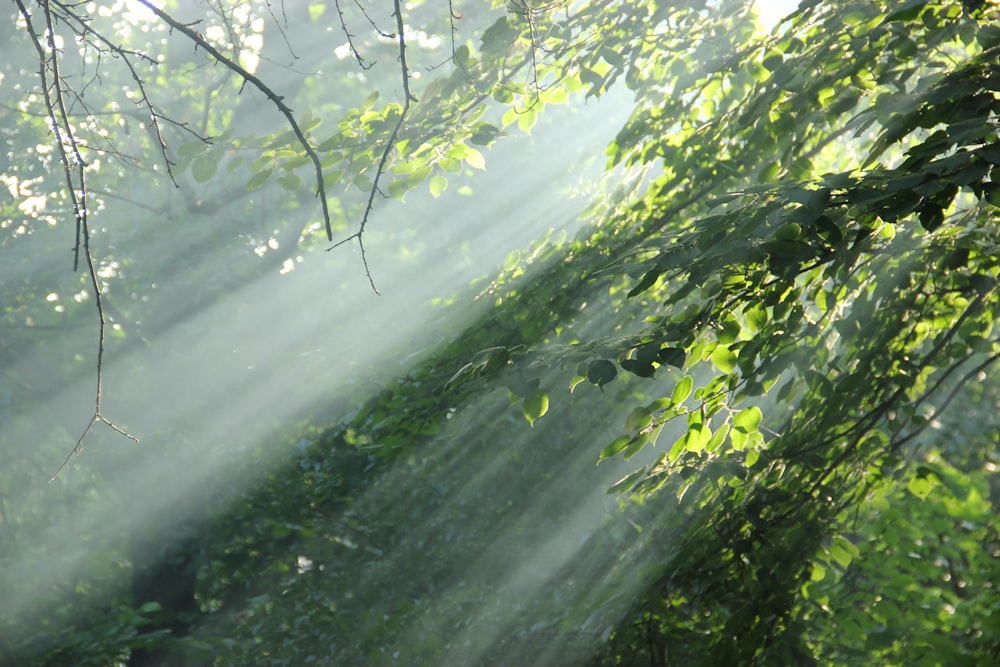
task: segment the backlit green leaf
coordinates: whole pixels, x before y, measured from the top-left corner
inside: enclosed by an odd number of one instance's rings
[[[685,376],[675,386],[671,395],[671,401],[676,405],[682,404],[690,395],[692,391],[694,382],[692,376]]]

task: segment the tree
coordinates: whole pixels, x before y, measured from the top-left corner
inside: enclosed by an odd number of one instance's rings
[[[160,448],[103,436],[54,481],[68,494],[55,505],[12,476],[2,482],[5,533],[15,604],[2,621],[7,654],[19,664],[109,664],[118,659],[227,664],[984,664],[1000,657],[995,625],[996,469],[997,250],[1000,5],[982,1],[806,2],[768,33],[745,2],[634,2],[538,7],[518,2],[490,14],[450,5],[443,19],[417,2],[408,17],[452,45],[437,70],[414,70],[402,8],[395,4],[395,40],[378,46],[380,16],[314,2],[300,18],[219,5],[201,31],[167,13],[160,22],[264,83],[271,51],[240,54],[260,34],[268,46],[336,18],[359,65],[384,47],[400,66],[397,98],[382,106],[355,68],[341,77],[346,105],[307,78],[296,98],[263,84],[264,103],[282,111],[266,132],[240,122],[239,80],[201,89],[202,66],[135,77],[133,95],[155,108],[156,91],[185,90],[202,123],[171,116],[189,140],[173,150],[156,132],[118,133],[105,155],[157,155],[176,164],[152,176],[182,186],[149,211],[184,207],[176,223],[144,234],[185,238],[185,251],[158,259],[155,244],[108,240],[105,264],[84,246],[91,289],[65,305],[37,251],[15,255],[28,279],[5,294],[9,376],[19,380],[3,409],[51,400],[52,387],[25,381],[16,361],[38,329],[39,304],[62,305],[52,327],[78,326],[83,302],[106,290],[99,323],[120,326],[119,406]],[[297,248],[315,248],[324,227],[364,241],[379,193],[407,198],[404,211],[432,210],[480,182],[462,170],[481,170],[503,131],[555,132],[542,110],[574,96],[605,97],[623,84],[633,97],[630,117],[607,148],[606,176],[576,236],[551,230],[466,287],[456,281],[418,330],[383,350],[363,342],[320,354],[321,364],[271,354],[267,342],[240,343],[231,363],[208,322],[233,321],[252,332],[266,330],[260,302],[277,305],[288,294],[254,278],[262,264],[239,256],[249,244],[272,271],[298,267]],[[12,200],[4,252],[66,226],[47,206],[72,202],[44,151],[11,172]],[[90,523],[79,530],[92,547],[76,556],[40,531],[47,506],[85,506],[84,517],[106,517],[115,495],[131,507],[138,521]],[[134,28],[72,21],[78,8],[41,5],[103,53],[141,60]],[[163,397],[142,387],[152,379],[194,377],[208,357],[226,370],[212,409],[235,416],[208,420],[200,392]],[[12,427],[45,444],[33,458],[19,452],[11,470],[27,470],[50,458],[67,432],[35,411]],[[167,585],[160,596],[147,586],[130,600],[108,563],[115,558]],[[109,209],[129,171],[79,167]],[[386,233],[386,254],[404,262],[427,225],[407,224]],[[46,125],[19,107],[10,145],[45,145]],[[249,221],[265,215],[246,241],[204,222],[221,215]],[[373,370],[346,384],[323,380],[358,355],[372,359]],[[46,65],[53,55],[25,20],[19,39],[33,40],[57,90],[76,90]],[[44,338],[58,354],[46,360],[53,379],[89,372]],[[217,302],[221,319],[189,321],[173,340],[175,316]],[[383,327],[392,314],[367,306],[340,311]],[[146,287],[167,273],[184,273],[168,297]],[[136,294],[120,318],[103,306],[119,294]],[[315,189],[330,206],[312,223],[307,202]],[[377,26],[373,42],[358,41],[352,19]],[[360,258],[373,288],[380,274],[364,246]],[[333,134],[318,134],[317,118],[339,118]],[[65,567],[28,569],[28,553]],[[179,469],[182,489],[211,488],[211,495],[172,493]],[[128,560],[122,543],[127,532],[142,545]],[[131,221],[108,226],[119,234],[143,234]],[[333,67],[328,51],[306,70]],[[159,399],[188,405],[139,410]],[[82,611],[97,608],[98,623],[80,622]],[[46,591],[27,606],[27,590]],[[120,128],[130,116],[111,109]]]

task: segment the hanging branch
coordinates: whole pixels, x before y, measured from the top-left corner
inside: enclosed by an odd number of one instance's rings
[[[67,469],[71,458],[82,450],[84,440],[96,423],[103,423],[120,434],[137,442],[137,439],[102,414],[103,358],[107,320],[95,265],[89,243],[90,236],[88,223],[87,194],[85,163],[67,111],[60,78],[58,59],[52,15],[48,3],[43,4],[48,52],[40,43],[29,13],[21,0],[15,1],[39,58],[39,76],[44,100],[61,165],[67,184],[67,193],[72,205],[76,222],[76,240],[74,248],[74,272],[78,270],[81,250],[93,291],[99,320],[99,328],[94,412],[84,430],[62,464],[49,481],[54,480],[62,470]],[[48,74],[51,70],[51,84]]]
[[[376,294],[380,294],[375,285],[367,260],[363,237],[370,214],[373,208],[375,195],[379,190],[379,182],[385,170],[385,166],[389,155],[396,143],[396,139],[410,109],[411,101],[417,101],[416,97],[410,92],[408,66],[406,60],[406,43],[405,39],[402,9],[399,0],[394,0],[394,14],[397,26],[397,37],[399,48],[399,58],[404,95],[404,102],[401,113],[397,121],[380,158],[369,194],[362,220],[356,232],[327,249],[332,250],[356,238],[360,248],[366,275],[373,290]]]
[[[357,62],[360,67],[364,70],[370,69],[375,63],[366,63],[353,42],[354,35],[350,32],[339,0],[335,0],[335,7],[337,11],[341,25],[341,29],[348,41],[348,46]]]
[[[329,240],[333,238],[332,227],[329,212],[321,163],[317,154],[308,141],[294,117],[292,110],[283,102],[283,97],[277,94],[258,77],[227,57],[210,43],[199,33],[188,26],[178,21],[148,0],[137,1],[173,29],[183,34],[195,43],[197,47],[204,49],[216,62],[220,63],[240,76],[245,83],[250,83],[268,98],[281,113],[296,136],[297,140],[313,163],[316,175],[317,195],[320,198],[326,232]]]
[[[287,36],[286,31],[288,27],[288,23],[286,11],[284,4],[284,0],[282,0],[280,9],[281,17],[280,21],[275,14],[272,6],[270,0],[265,0],[266,7],[269,14],[284,42],[286,47],[294,60],[298,60],[299,56],[295,52]]]
[[[139,95],[139,105],[145,104],[148,111],[152,135],[156,141],[169,178],[175,187],[179,187],[172,169],[174,163],[168,158],[167,147],[160,121],[165,121],[187,132],[202,142],[210,143],[210,139],[190,129],[186,123],[179,122],[159,113],[146,91],[144,80],[140,77],[130,57],[134,57],[153,65],[158,63],[144,53],[123,48],[114,44],[101,33],[91,27],[89,23],[79,17],[61,2],[53,1],[53,4],[64,12],[63,20],[68,24],[72,20],[79,24],[73,29],[83,38],[89,35],[101,45],[89,41],[97,49],[105,48],[121,58],[138,89]]]

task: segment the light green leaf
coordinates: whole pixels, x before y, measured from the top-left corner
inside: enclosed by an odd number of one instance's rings
[[[448,181],[444,176],[436,175],[431,178],[429,188],[431,195],[436,198],[442,194],[447,187]]]
[[[537,112],[535,107],[522,111],[518,117],[518,126],[521,131],[528,132],[534,125],[537,118]]]
[[[730,429],[730,424],[725,424],[715,431],[710,440],[706,445],[705,449],[708,453],[712,453],[719,449],[729,433]]]
[[[748,434],[756,431],[762,419],[762,412],[757,406],[753,406],[740,411],[733,418],[733,423],[734,427],[743,433]]]
[[[308,5],[308,12],[310,21],[315,22],[322,16],[326,9],[326,4],[321,2],[313,2]]]
[[[548,411],[549,405],[549,398],[546,393],[540,390],[537,390],[526,398],[523,405],[523,414],[532,427],[537,419],[541,418]]]
[[[737,362],[737,355],[730,350],[730,348],[724,346],[720,346],[715,348],[712,354],[712,361],[721,372],[726,373],[730,373],[735,369]]]
[[[749,327],[754,331],[759,331],[766,325],[767,319],[767,312],[765,307],[759,303],[754,303],[752,306],[748,307],[744,313]]]
[[[693,388],[693,380],[691,376],[685,376],[675,387],[671,396],[671,400],[675,405],[679,405],[685,401],[690,395]]]
[[[851,552],[844,546],[842,538],[838,538],[830,547],[829,552],[831,559],[841,566],[846,568],[851,562],[853,558]]]
[[[369,94],[361,104],[358,108],[358,111],[363,112],[367,111],[372,108],[379,97],[380,93],[376,90]]]
[[[631,436],[624,435],[617,438],[603,449],[601,451],[599,455],[599,459],[602,460],[615,456],[625,449],[632,439]]]
[[[642,433],[635,436],[630,443],[625,449],[622,454],[624,459],[627,460],[631,459],[636,454],[643,449],[649,440],[649,433]]]
[[[707,424],[701,423],[689,424],[689,429],[685,441],[685,449],[693,453],[700,453],[712,439],[712,435],[711,430]]]
[[[485,170],[485,160],[482,154],[478,150],[467,147],[464,158],[467,164],[472,167],[479,170]]]
[[[395,199],[402,200],[409,188],[407,182],[402,180],[394,180],[388,183],[387,189],[389,196]]]

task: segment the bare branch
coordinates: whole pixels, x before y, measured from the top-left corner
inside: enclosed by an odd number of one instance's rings
[[[87,194],[85,164],[67,111],[59,72],[58,51],[55,45],[53,18],[49,3],[43,3],[48,50],[42,46],[31,20],[31,16],[21,0],[15,0],[39,59],[39,76],[45,104],[67,185],[67,194],[72,204],[76,221],[76,243],[74,249],[74,272],[78,270],[81,246],[83,256],[94,293],[99,322],[95,400],[94,411],[88,424],[61,466],[52,476],[51,481],[63,470],[67,468],[71,458],[82,450],[83,442],[95,423],[101,422],[123,435],[133,440],[138,440],[102,415],[103,361],[105,334],[107,322],[99,283],[89,243],[90,236],[88,223]],[[49,82],[49,71],[52,75],[52,83]]]
[[[294,60],[298,60],[299,56],[294,51],[285,31],[288,27],[288,23],[287,16],[284,4],[284,0],[281,3],[281,22],[274,13],[270,0],[264,0],[268,13],[271,17],[289,52]]]
[[[314,165],[316,176],[317,194],[321,202],[326,232],[329,240],[333,238],[332,229],[321,164],[319,158],[302,131],[291,110],[279,95],[257,77],[219,51],[199,33],[188,26],[178,21],[148,0],[137,0],[173,29],[183,34],[212,56],[212,58],[237,74],[246,82],[250,83],[268,98],[282,114],[293,131],[298,141]]]
[[[335,4],[339,17],[342,31],[347,38],[349,47],[360,67],[364,70],[370,69],[375,63],[366,63],[358,50],[355,46],[353,40],[354,35],[348,29],[342,8],[340,4],[340,0],[335,0]]]
[[[168,176],[175,187],[179,187],[172,170],[173,163],[168,157],[166,144],[159,121],[162,119],[191,132],[183,123],[179,123],[158,113],[147,92],[143,80],[139,75],[129,56],[136,57],[149,62],[154,65],[159,64],[147,55],[133,50],[128,50],[114,44],[99,32],[90,27],[88,23],[71,12],[65,5],[60,2],[53,0],[54,4],[65,12],[64,20],[68,23],[71,19],[79,24],[75,29],[77,33],[83,37],[89,35],[101,43],[106,48],[121,58],[129,72],[139,91],[141,101],[136,103],[137,108],[142,102],[146,105],[152,129],[151,133],[157,142]],[[210,143],[210,139],[192,132],[201,141]]]
[[[397,36],[391,33],[387,33],[379,28],[378,26],[368,13],[366,9],[360,4],[359,0],[354,0],[355,4],[372,27],[379,35],[385,38],[392,39]]]
[[[397,25],[397,36],[399,48],[399,58],[404,96],[404,102],[401,113],[387,142],[377,167],[362,220],[357,231],[350,236],[327,249],[329,251],[353,239],[358,240],[363,262],[368,279],[373,290],[376,294],[380,294],[375,285],[368,263],[363,241],[363,237],[369,217],[373,207],[375,195],[379,190],[379,182],[384,172],[388,157],[396,143],[396,139],[410,109],[411,101],[417,101],[410,91],[409,82],[409,73],[406,58],[406,45],[402,10],[400,0],[394,0],[394,14]]]

